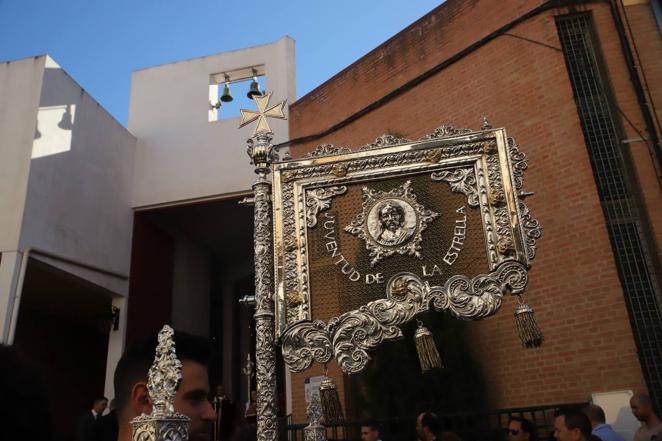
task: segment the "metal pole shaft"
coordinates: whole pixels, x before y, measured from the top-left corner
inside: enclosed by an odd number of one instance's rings
[[[277,441],[278,435],[276,413],[277,398],[276,377],[276,358],[273,289],[273,255],[271,185],[266,176],[270,172],[271,148],[271,133],[257,133],[252,140],[252,158],[259,178],[253,187],[254,193],[254,224],[255,294],[256,310],[255,314],[256,338],[256,372],[257,394],[257,441]]]

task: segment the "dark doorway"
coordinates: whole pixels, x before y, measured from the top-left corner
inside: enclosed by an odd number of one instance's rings
[[[218,384],[224,384],[227,395],[237,403],[244,401],[246,379],[241,372],[248,348],[248,328],[253,311],[238,304],[238,299],[253,292],[253,207],[239,205],[240,196],[230,198],[139,211],[135,213],[127,330],[127,341],[158,329],[165,323],[170,323],[175,329],[210,338],[214,349],[210,377],[212,389]]]
[[[46,385],[58,440],[72,440],[78,415],[91,408],[93,399],[104,392],[108,339],[111,328],[111,293],[99,287],[31,257],[28,263],[18,318],[14,344],[32,364],[41,368],[41,373]]]

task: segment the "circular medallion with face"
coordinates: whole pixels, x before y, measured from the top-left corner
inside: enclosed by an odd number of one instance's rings
[[[389,247],[398,246],[411,238],[416,231],[417,223],[417,217],[414,208],[407,202],[400,199],[389,198],[374,204],[368,213],[367,226],[368,231],[373,240],[381,245]]]

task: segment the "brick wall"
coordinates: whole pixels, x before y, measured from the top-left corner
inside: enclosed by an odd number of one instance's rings
[[[553,17],[570,12],[566,8],[546,11],[520,24],[415,87],[327,137],[291,148],[295,157],[325,142],[356,148],[387,132],[396,132],[414,140],[444,123],[478,129],[485,114],[495,127],[506,127],[529,158],[530,167],[525,176],[524,189],[537,193],[526,202],[544,227],[526,296],[547,338],[539,350],[522,350],[515,333],[513,317],[514,299],[507,299],[498,315],[470,326],[471,349],[483,366],[489,402],[493,408],[586,400],[592,392],[622,389],[642,390],[645,386],[614,260]],[[539,2],[517,2],[450,0],[415,23],[289,107],[291,139],[323,131],[536,6]],[[575,11],[592,11],[619,108],[641,132],[645,127],[626,69],[608,5],[598,3],[573,7]],[[658,246],[662,241],[662,196],[649,151],[644,143],[629,145]],[[660,103],[661,40],[644,8],[650,5],[637,5],[628,10],[635,36],[648,42],[639,48],[644,61],[657,52],[656,62],[644,62],[649,81],[657,81],[656,102]],[[295,422],[305,419],[302,391],[304,377],[320,374],[317,368],[292,377]],[[624,123],[627,137],[637,137],[636,131]],[[343,392],[342,380],[334,365],[335,378]]]

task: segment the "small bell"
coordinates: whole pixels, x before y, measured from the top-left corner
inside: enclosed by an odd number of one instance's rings
[[[248,91],[247,96],[249,99],[253,99],[254,96],[261,96],[262,94],[259,89],[259,85],[256,77],[254,75],[252,82],[251,81],[249,92]]]
[[[418,356],[422,371],[424,373],[434,368],[441,368],[442,364],[440,356],[435,344],[432,333],[425,327],[422,321],[418,320],[417,319],[418,327],[415,333],[415,340]]]
[[[325,367],[325,377],[320,386],[320,401],[326,424],[333,424],[344,421],[344,418],[337,388],[332,378],[328,377],[328,372]]]
[[[533,309],[527,304],[523,302],[522,298],[518,296],[519,300],[514,313],[517,331],[523,347],[528,348],[540,347],[545,339],[536,321]]]
[[[220,99],[223,102],[229,102],[233,101],[233,98],[231,94],[229,83],[226,82],[224,86],[222,95]]]

